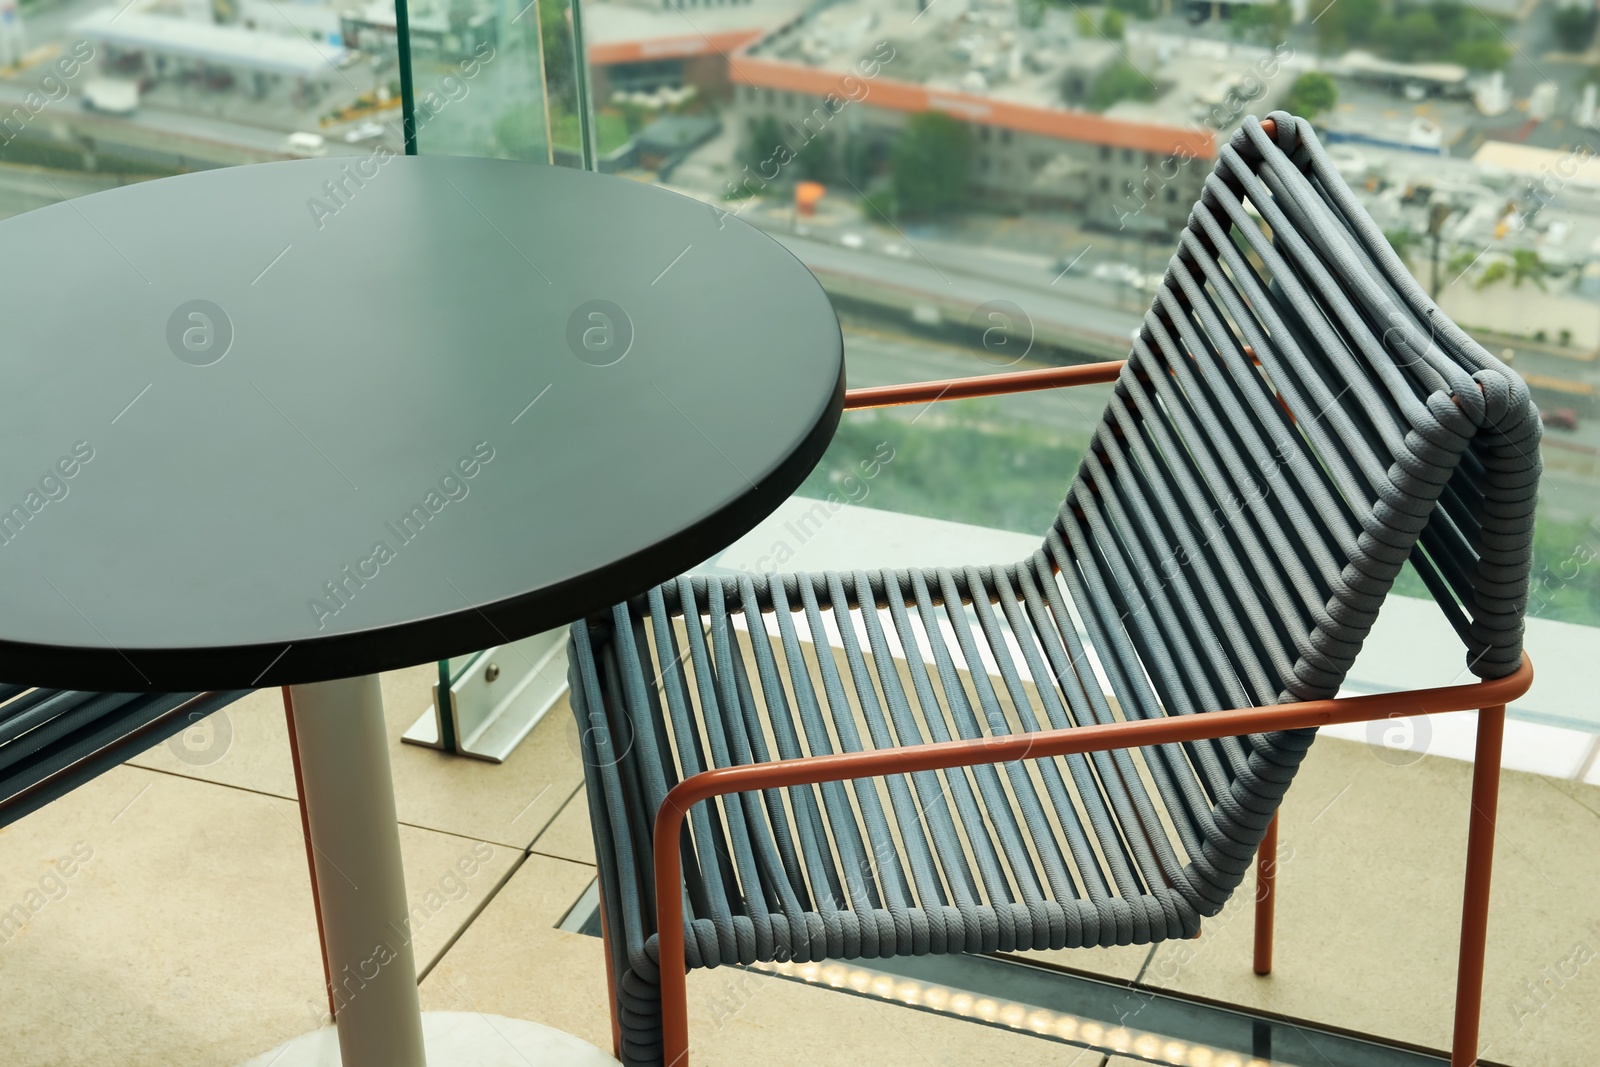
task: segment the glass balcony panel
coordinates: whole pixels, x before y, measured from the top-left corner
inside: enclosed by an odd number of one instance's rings
[[[574,66],[574,49],[570,6],[566,0],[433,0],[409,7],[417,149],[419,153],[485,156],[582,167],[582,160]]]

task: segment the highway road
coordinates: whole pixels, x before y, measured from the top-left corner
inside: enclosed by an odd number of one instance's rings
[[[109,151],[121,145],[164,156],[182,158],[191,166],[214,166],[290,158],[285,146],[286,130],[246,124],[227,117],[141,105],[133,116],[126,118],[98,114],[85,110],[77,93],[49,104],[30,118],[20,133],[28,137],[85,137]],[[37,89],[37,76],[43,76],[45,68],[36,68],[36,78],[26,74],[0,82],[0,114],[24,107],[24,100]],[[372,152],[371,144],[349,145],[330,135],[326,146],[328,154],[362,155]]]
[[[790,232],[768,231],[819,276],[829,291],[903,309],[938,308],[941,321],[963,325],[976,310],[990,301],[1005,300],[1020,308],[1039,340],[1080,349],[1086,357],[1115,358],[1125,354],[1141,313],[1115,307],[1114,286],[1069,276],[1052,285],[1056,275],[1048,264],[1037,266],[1007,260],[966,247],[941,245],[933,241],[918,241],[910,255],[892,255],[876,250],[850,248]]]
[[[117,179],[111,177],[45,170],[40,168],[0,167],[0,219],[58,202],[64,198],[73,198],[115,187],[119,184]]]

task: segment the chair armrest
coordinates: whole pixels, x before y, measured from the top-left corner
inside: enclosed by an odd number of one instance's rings
[[[881,407],[1015,393],[1115,381],[1126,361],[1110,361],[1098,363],[913,383],[847,390],[844,403],[845,410]]]
[[[1505,677],[1461,685],[1221,711],[1191,715],[1123,721],[1020,734],[825,755],[708,769],[681,781],[669,791],[654,819],[658,858],[664,831],[674,843],[685,812],[695,803],[718,795],[870,777],[1164,744],[1376,720],[1399,715],[1431,714],[1501,706],[1526,693],[1533,680],[1532,662],[1525,654],[1520,669]],[[676,861],[676,844],[665,851]]]

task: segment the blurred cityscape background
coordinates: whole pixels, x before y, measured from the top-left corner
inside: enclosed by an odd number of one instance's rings
[[[1313,119],[1341,170],[1442,308],[1526,377],[1546,417],[1546,476],[1530,615],[1600,625],[1600,374],[1600,161],[1595,158],[1600,55],[1595,6],[1582,0],[1114,0],[1108,7],[1055,0],[602,0],[420,0],[409,8],[416,143],[422,153],[470,153],[581,167],[587,156],[598,169],[670,187],[767,231],[809,266],[833,296],[845,327],[851,386],[991,372],[1002,367],[1121,358],[1219,148],[1245,117],[1284,108]],[[378,156],[405,151],[397,18],[389,0],[0,0],[0,217],[156,175],[308,155]],[[1036,534],[1050,522],[1101,403],[1093,389],[850,417],[804,492],[825,496],[893,430],[894,476],[875,480],[866,506]]]

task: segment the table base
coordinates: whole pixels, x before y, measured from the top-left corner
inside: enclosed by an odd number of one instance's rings
[[[463,1012],[424,1012],[421,1017],[428,1067],[616,1067],[618,1061],[594,1046],[558,1030],[526,1020]],[[247,1062],[242,1067],[342,1067],[337,1032],[332,1026],[300,1036]]]

